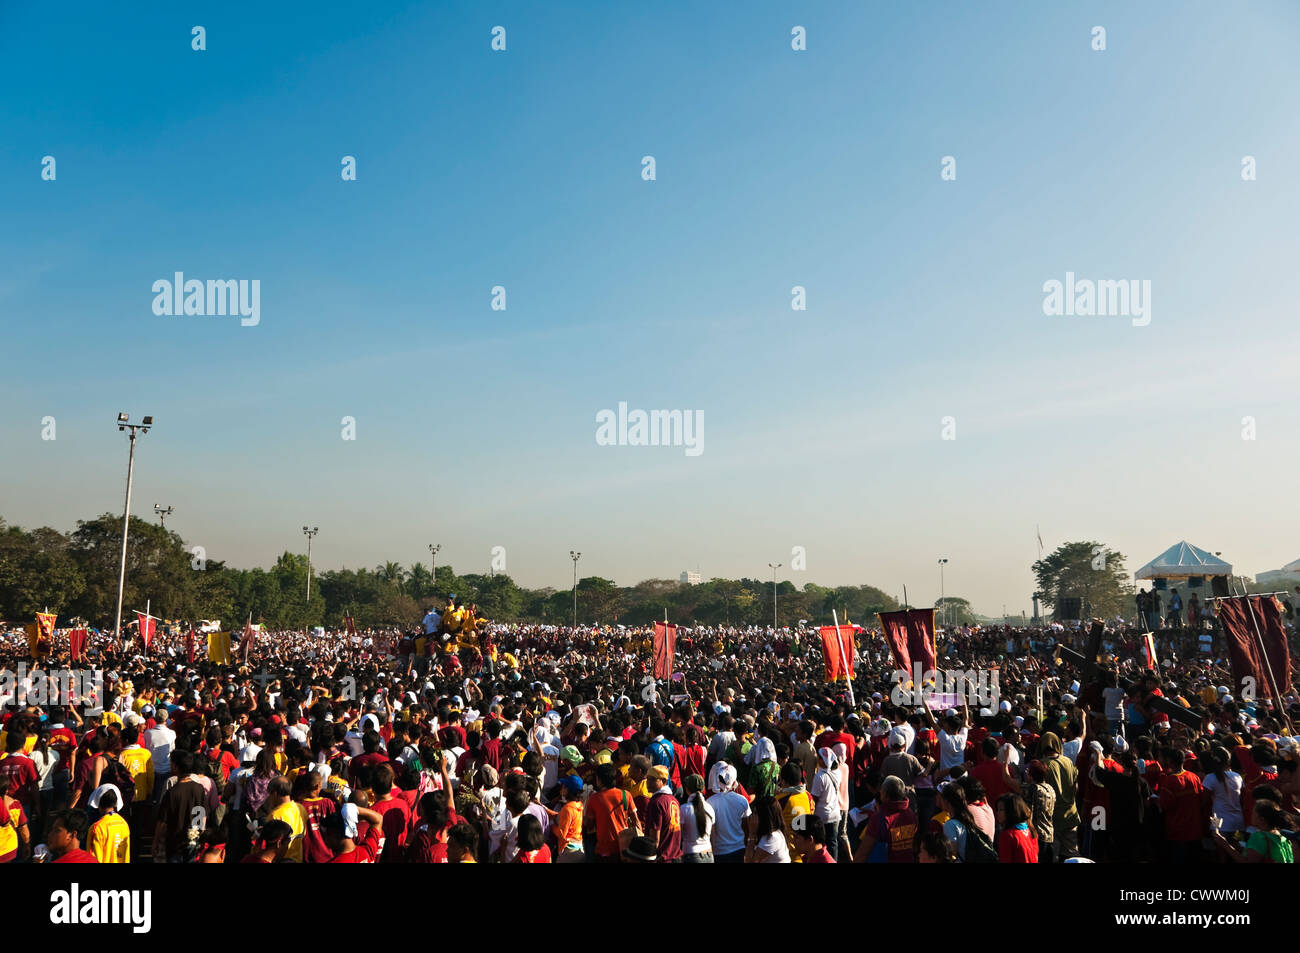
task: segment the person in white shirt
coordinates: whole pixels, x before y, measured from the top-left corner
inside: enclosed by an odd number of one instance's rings
[[[965,763],[965,750],[969,730],[964,718],[956,714],[955,710],[950,709],[941,729],[937,732],[939,753],[938,769],[941,777],[952,769]]]
[[[715,863],[743,863],[745,854],[745,834],[743,826],[743,820],[751,814],[748,800],[734,790],[736,783],[736,772],[733,766],[721,761],[711,770],[710,787],[715,792],[708,800],[708,805],[713,808],[714,818],[711,839]]]
[[[1203,786],[1213,794],[1212,814],[1222,820],[1218,832],[1225,834],[1246,830],[1246,822],[1241,803],[1243,780],[1240,774],[1230,770],[1231,756],[1225,747],[1216,746],[1209,753],[1211,771],[1205,775]]]
[[[754,832],[747,844],[753,848],[746,853],[746,861],[753,863],[791,863],[788,846],[785,839],[783,818],[780,806],[773,797],[766,796],[755,799],[752,822]]]
[[[714,863],[711,836],[716,817],[714,807],[704,798],[704,779],[698,775],[690,775],[682,782],[687,797],[681,808],[681,838],[684,863]]]
[[[809,789],[809,793],[814,802],[813,815],[824,822],[826,830],[828,852],[838,860],[839,831],[842,814],[840,804],[840,780],[839,773],[842,767],[833,749],[823,747],[817,752],[821,764]]]
[[[158,708],[157,713],[158,721],[154,728],[149,729],[144,736],[144,746],[148,748],[153,760],[155,779],[154,797],[156,803],[160,801],[166,787],[166,780],[170,777],[171,771],[170,757],[177,738],[176,733],[166,725],[167,708]]]

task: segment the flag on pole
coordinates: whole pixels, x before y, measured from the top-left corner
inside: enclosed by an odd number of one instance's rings
[[[195,633],[192,627],[187,633],[186,640],[187,664],[193,666],[195,654]]]
[[[156,629],[157,618],[152,616],[147,613],[142,613],[137,610],[136,612],[140,635],[144,647],[146,655],[150,648]]]
[[[1148,632],[1143,635],[1141,647],[1147,669],[1158,670],[1158,661],[1153,633]]]
[[[934,670],[936,662],[934,616],[935,610],[930,608],[881,613],[877,614],[896,660],[905,671],[911,671],[913,663],[921,663],[923,671]]]
[[[655,622],[653,648],[654,665],[652,674],[657,679],[666,681],[671,679],[674,670],[675,658],[676,625],[663,622]]]
[[[54,630],[57,614],[55,613],[42,612],[36,614],[37,623],[27,626],[27,632],[30,654],[36,658],[41,658],[46,656],[50,653],[53,640]]]
[[[849,624],[836,625],[819,627],[819,635],[821,639],[827,682],[834,682],[844,679],[855,670],[856,662],[856,651],[853,626]]]
[[[231,632],[213,632],[208,634],[208,660],[220,664],[230,664]]]
[[[84,657],[86,646],[88,639],[88,631],[84,628],[76,628],[69,631],[70,660],[76,661]]]
[[[1238,596],[1215,601],[1221,627],[1227,638],[1230,663],[1234,680],[1240,686],[1249,677],[1257,687],[1258,696],[1274,698],[1273,683],[1283,694],[1289,689],[1291,678],[1291,663],[1280,612],[1275,599],[1258,596]]]
[[[345,627],[349,636],[353,636],[357,635],[353,616],[350,613],[344,616]]]

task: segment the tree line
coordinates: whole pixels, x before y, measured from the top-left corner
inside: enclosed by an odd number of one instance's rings
[[[481,615],[494,620],[564,624],[574,619],[574,592],[570,589],[520,587],[508,574],[457,574],[452,565],[437,565],[435,578],[428,566],[387,562],[373,568],[312,571],[310,601],[307,597],[307,557],[285,551],[270,568],[239,569],[193,553],[177,533],[143,519],[131,517],[123,605],[124,625],[149,604],[151,613],[165,620],[218,619],[233,628],[249,617],[274,628],[337,627],[350,614],[358,627],[417,624],[430,606],[442,607],[449,593],[478,606]],[[37,611],[57,611],[62,625],[76,618],[103,629],[113,627],[121,552],[121,517],[108,514],[80,522],[70,534],[46,527],[29,530],[0,521],[0,618],[10,623],[29,622]],[[759,579],[714,579],[694,585],[656,578],[625,587],[598,575],[577,580],[577,621],[639,625],[665,619],[678,624],[762,624],[773,619],[773,584]],[[870,585],[831,587],[782,581],[776,587],[778,623],[830,622],[832,612],[869,625],[877,612],[900,608],[895,598]]]
[[[572,589],[524,588],[504,573],[458,575],[451,565],[438,565],[435,578],[428,567],[387,562],[374,568],[312,571],[311,598],[307,600],[307,557],[285,551],[270,568],[239,569],[194,553],[177,533],[133,516],[130,529],[123,606],[124,624],[149,603],[152,614],[167,620],[219,619],[230,628],[249,618],[276,628],[337,627],[350,614],[358,626],[415,625],[431,605],[442,607],[449,592],[478,605],[481,615],[494,620],[562,624],[573,621],[574,599]],[[76,617],[98,628],[113,627],[121,549],[121,517],[108,514],[79,522],[71,534],[46,527],[28,530],[0,521],[0,621],[30,622],[37,611],[57,611],[62,624]],[[641,625],[665,619],[678,624],[732,625],[769,624],[773,618],[773,585],[766,580],[716,578],[694,585],[656,578],[625,587],[600,576],[587,576],[577,582],[577,621]],[[1070,597],[1085,599],[1095,615],[1127,615],[1133,612],[1133,588],[1124,570],[1124,556],[1090,541],[1065,544],[1033,565],[1044,609]],[[901,608],[896,598],[871,585],[828,587],[809,582],[800,587],[787,580],[776,585],[777,621],[781,625],[830,623],[833,609],[840,619],[873,626],[876,613]],[[947,596],[948,618],[954,624],[976,621],[967,599]]]

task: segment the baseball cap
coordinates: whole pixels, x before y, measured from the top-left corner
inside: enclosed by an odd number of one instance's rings
[[[584,760],[582,753],[574,745],[566,745],[561,752],[561,757],[575,766],[582,764]]]
[[[576,775],[567,775],[559,780],[561,786],[571,793],[581,793],[584,788],[584,784],[581,778]]]

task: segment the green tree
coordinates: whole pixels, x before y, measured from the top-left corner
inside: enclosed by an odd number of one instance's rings
[[[1131,614],[1134,608],[1133,597],[1134,589],[1124,568],[1125,556],[1094,541],[1065,543],[1050,554],[1034,563],[1032,567],[1044,604],[1053,607],[1053,616],[1064,598],[1079,598],[1084,606],[1094,616],[1108,617]]]

